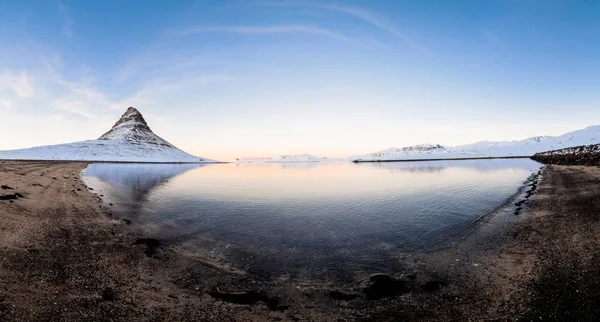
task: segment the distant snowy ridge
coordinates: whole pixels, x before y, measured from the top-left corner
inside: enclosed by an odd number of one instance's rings
[[[16,150],[0,151],[0,159],[25,160],[53,160],[86,161],[133,162],[180,163],[195,163],[216,162],[212,160],[191,155],[179,149],[152,132],[140,112],[133,107],[129,107],[123,115],[108,132],[103,135],[97,140],[92,140],[70,143],[36,147]]]
[[[478,158],[485,157],[533,156],[535,153],[575,146],[600,143],[600,125],[588,127],[584,129],[567,133],[558,137],[544,136],[538,136],[518,141],[483,141],[465,145],[450,147],[444,146],[437,144],[426,144],[400,148],[392,148],[365,155],[358,155],[349,157],[350,160],[369,161],[401,160],[422,159]]]
[[[300,162],[317,162],[328,161],[331,159],[324,157],[317,157],[313,155],[305,154],[299,155],[283,155],[275,158],[271,157],[253,158],[239,158],[235,159],[235,163],[251,163],[255,162],[272,163],[277,163]]]

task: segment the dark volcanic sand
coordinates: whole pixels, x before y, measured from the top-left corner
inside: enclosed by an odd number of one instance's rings
[[[490,216],[474,227],[467,236],[446,249],[423,254],[394,254],[404,270],[340,284],[332,281],[295,280],[256,275],[222,259],[211,256],[210,251],[183,244],[171,245],[143,236],[137,236],[131,225],[109,213],[110,206],[102,204],[99,197],[85,187],[78,176],[86,163],[0,161],[0,184],[14,189],[0,189],[0,196],[18,193],[24,198],[0,200],[0,321],[261,321],[300,320],[304,321],[407,320],[435,321],[466,320],[598,320],[600,289],[597,279],[600,274],[600,242],[596,238],[600,232],[600,168],[550,166],[546,169],[538,193],[519,205],[519,220],[508,225],[497,224],[505,216],[514,216],[513,209]],[[251,291],[242,295],[217,293],[216,285],[224,291]],[[532,195],[524,191],[522,197]]]

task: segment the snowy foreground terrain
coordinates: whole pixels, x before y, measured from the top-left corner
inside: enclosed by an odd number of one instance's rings
[[[23,160],[61,160],[94,161],[135,162],[182,163],[202,163],[215,161],[191,155],[179,149],[152,132],[140,112],[134,108],[130,107],[110,130],[98,139],[71,143],[36,147],[16,150],[0,151],[0,159]]]
[[[531,156],[536,153],[576,146],[600,143],[600,125],[588,127],[584,129],[567,133],[558,137],[542,136],[534,137],[519,141],[485,141],[464,145],[451,147],[443,146],[436,144],[427,144],[401,148],[392,148],[370,154],[353,156],[348,158],[349,160],[372,161],[423,159],[473,158],[488,157]]]

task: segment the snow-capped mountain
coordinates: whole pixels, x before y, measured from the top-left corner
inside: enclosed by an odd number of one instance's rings
[[[25,160],[63,160],[96,161],[132,162],[183,163],[192,163],[215,162],[211,160],[191,155],[179,149],[152,132],[140,112],[133,107],[129,107],[123,115],[108,132],[103,135],[97,140],[92,140],[63,144],[36,147],[16,150],[0,151],[0,159]]]
[[[151,131],[142,115],[138,110],[130,106],[126,111],[110,130],[101,136],[98,140],[123,140],[135,142],[136,141],[156,144],[173,148],[177,148]]]
[[[271,157],[253,158],[238,158],[234,161],[237,163],[251,163],[255,162],[272,163],[277,163],[300,162],[317,162],[328,161],[331,159],[324,157],[317,157],[313,155],[305,154],[299,155],[283,155],[275,158]]]
[[[557,137],[545,136],[538,136],[518,141],[484,141],[463,145],[450,147],[437,144],[429,144],[419,145],[402,148],[392,148],[365,155],[360,155],[349,157],[349,159],[362,161],[428,159],[468,158],[487,157],[526,156],[531,156],[539,152],[547,151],[576,146],[600,143],[600,125],[596,125],[562,135]]]

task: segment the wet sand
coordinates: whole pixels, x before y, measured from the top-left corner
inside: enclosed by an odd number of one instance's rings
[[[600,231],[600,168],[553,166],[546,168],[537,192],[520,205],[519,220],[503,226],[498,224],[504,216],[514,216],[512,210],[486,218],[464,238],[447,248],[423,254],[396,254],[404,270],[342,284],[323,281],[272,279],[211,257],[207,250],[190,248],[185,245],[170,245],[137,235],[130,224],[111,212],[111,208],[84,185],[78,175],[87,163],[0,161],[0,185],[9,186],[0,190],[0,197],[18,194],[15,199],[0,200],[0,321],[278,321],[320,321],[419,320],[423,321],[480,320],[598,320],[600,289],[597,281],[600,271],[600,242],[596,237]],[[252,291],[245,294],[221,294],[215,291],[218,285],[222,291]]]

